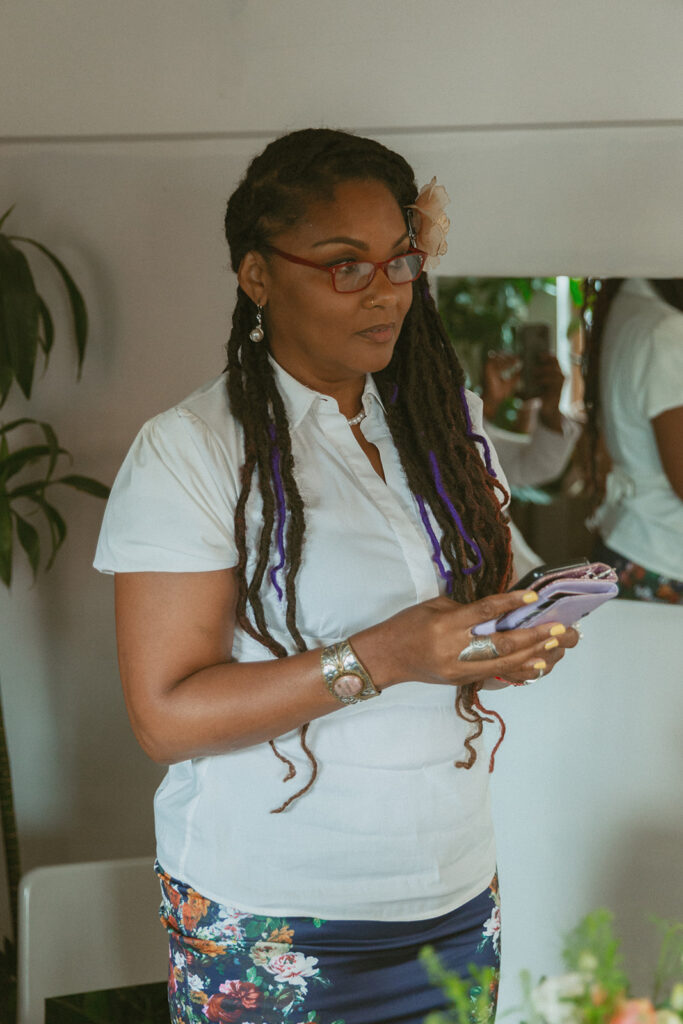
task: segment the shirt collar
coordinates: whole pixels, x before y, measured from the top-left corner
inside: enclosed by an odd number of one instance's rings
[[[319,411],[329,409],[330,412],[339,413],[339,408],[335,399],[314,390],[301,383],[280,366],[273,357],[269,355],[277,386],[282,397],[291,429],[298,428],[305,416],[314,408]],[[362,399],[363,409],[370,418],[375,410],[384,412],[384,406],[375,381],[371,374],[367,374]]]

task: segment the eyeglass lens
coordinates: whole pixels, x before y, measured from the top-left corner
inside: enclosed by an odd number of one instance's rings
[[[334,280],[336,290],[341,292],[361,290],[369,284],[373,277],[376,269],[374,264],[367,262],[358,262],[342,265],[335,269]],[[416,279],[421,272],[423,259],[420,253],[408,253],[397,257],[385,265],[385,272],[390,282],[394,284],[407,283]]]

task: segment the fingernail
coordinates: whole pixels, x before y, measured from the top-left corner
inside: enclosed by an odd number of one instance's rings
[[[533,665],[534,670],[543,670],[548,666],[544,660],[537,660]]]
[[[558,636],[564,634],[566,631],[566,627],[559,623],[555,625],[550,629],[550,636]]]
[[[549,650],[559,646],[559,641],[554,638],[547,641],[544,645],[544,649]]]
[[[523,602],[526,604],[530,604],[536,602],[538,599],[538,594],[533,591],[526,591],[523,597]]]

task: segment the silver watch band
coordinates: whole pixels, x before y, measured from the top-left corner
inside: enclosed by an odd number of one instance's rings
[[[321,651],[321,670],[327,688],[331,695],[342,704],[354,704],[380,695],[381,691],[376,688],[369,674],[357,657],[349,642],[345,640],[326,647]]]

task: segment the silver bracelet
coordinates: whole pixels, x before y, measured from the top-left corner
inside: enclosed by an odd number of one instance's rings
[[[354,704],[380,695],[381,691],[376,688],[369,674],[357,657],[349,641],[345,640],[326,647],[321,651],[321,668],[324,681],[329,692],[336,700],[345,705]]]

